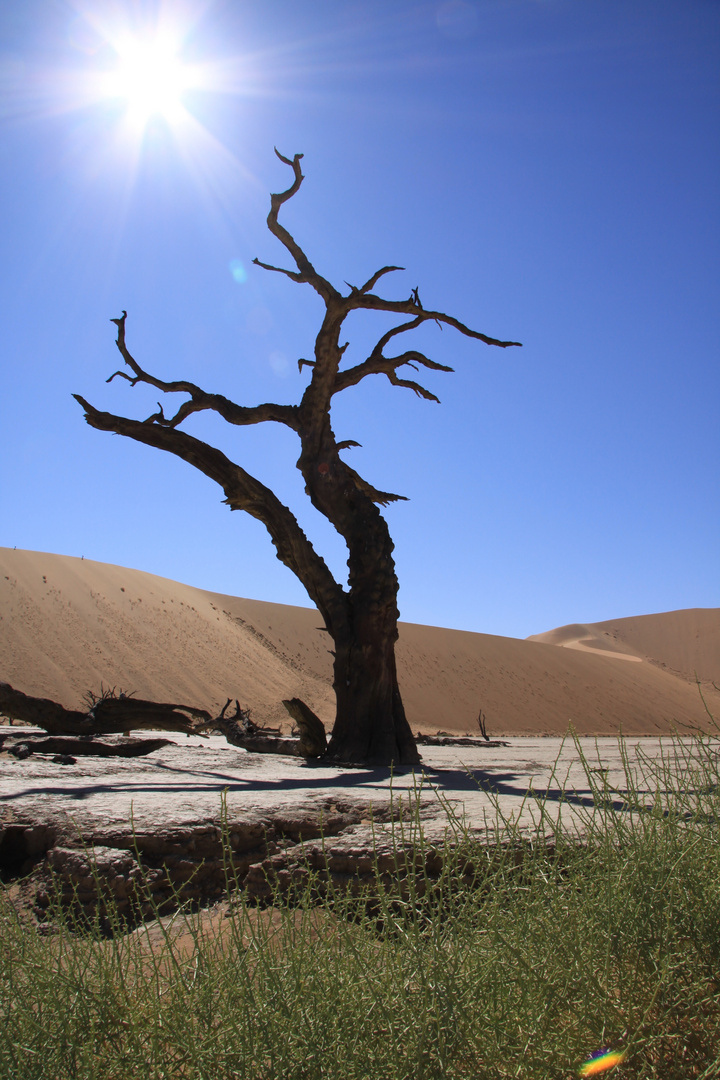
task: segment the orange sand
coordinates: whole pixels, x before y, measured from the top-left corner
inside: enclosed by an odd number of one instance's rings
[[[331,678],[331,643],[317,611],[214,594],[142,572],[72,557],[0,548],[0,679],[26,692],[78,706],[85,691],[113,685],[141,696],[217,709],[229,697],[240,699],[259,723],[290,725],[280,699],[299,695],[331,726],[334,712]],[[720,682],[720,609],[697,609],[561,628],[523,640],[401,623],[397,662],[406,711],[414,731],[478,732],[474,721],[482,707],[490,734],[563,734],[571,720],[580,734],[656,735],[671,730],[673,723],[698,724],[707,720],[694,678],[697,671],[709,707],[720,717],[720,694],[711,684]]]

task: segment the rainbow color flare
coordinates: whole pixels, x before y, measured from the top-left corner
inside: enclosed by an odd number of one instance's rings
[[[580,1077],[590,1077],[605,1071],[619,1064],[625,1059],[625,1052],[607,1051],[588,1060],[580,1067],[579,1074]]]

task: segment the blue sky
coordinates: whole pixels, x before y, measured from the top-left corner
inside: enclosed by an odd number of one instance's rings
[[[718,291],[720,5],[714,0],[488,0],[419,3],[408,0],[245,0],[159,4],[6,0],[0,11],[0,108],[3,204],[1,281],[3,365],[0,545],[75,555],[135,567],[219,592],[306,605],[304,589],[278,561],[261,525],[222,506],[222,492],[180,460],[87,427],[71,393],[81,393],[98,407],[142,418],[155,411],[157,392],[106,379],[119,365],[111,319],[127,308],[127,342],[142,366],[163,378],[187,378],[243,403],[298,400],[308,373],[297,373],[296,358],[310,355],[321,308],[312,290],[252,266],[252,258],[282,263],[284,252],[265,227],[270,191],[286,187],[290,173],[272,154],[303,152],[306,181],[281,217],[322,273],[336,283],[359,282],[388,262],[408,269],[385,280],[385,296],[401,299],[416,285],[423,301],[492,336],[523,341],[523,349],[500,351],[429,325],[415,341],[455,374],[427,373],[442,405],[425,402],[377,377],[337,398],[332,417],[337,437],[363,443],[347,460],[375,485],[411,498],[386,510],[395,543],[402,619],[519,637],[560,625],[720,603]],[[302,493],[294,435],[280,428],[227,429],[203,415],[186,428],[217,443],[282,496],[339,575],[345,559],[339,540]],[[194,74],[176,113],[137,120],[125,98],[100,89],[119,63],[119,41],[153,40],[158,25],[172,32],[179,63]],[[358,315],[348,321],[349,359],[359,358],[390,323]]]

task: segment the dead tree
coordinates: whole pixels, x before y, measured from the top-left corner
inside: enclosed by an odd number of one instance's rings
[[[482,709],[480,709],[477,720],[478,725],[482,736],[486,741],[490,741],[490,738],[487,733],[486,722],[486,717]]]
[[[234,713],[229,713],[231,698],[214,718],[204,709],[181,704],[149,701],[108,690],[99,695],[87,694],[87,710],[68,709],[53,700],[31,696],[15,689],[8,683],[0,682],[0,716],[43,729],[52,737],[66,738],[62,752],[123,756],[137,756],[167,744],[167,740],[142,741],[134,753],[132,749],[104,746],[96,741],[98,736],[120,734],[146,729],[202,735],[212,732],[224,735],[229,743],[255,753],[281,754],[309,758],[319,757],[325,749],[325,734],[320,722],[304,704],[296,699],[286,704],[301,706],[300,738],[284,738],[256,726],[236,700]],[[51,740],[43,740],[32,734],[16,734],[9,729],[7,734],[0,733],[0,747],[8,737],[13,743],[28,743],[39,752],[50,752]],[[70,735],[80,737],[71,747],[67,739]],[[51,752],[61,752],[59,740]],[[320,734],[314,730],[312,721],[321,728]],[[83,738],[91,741],[83,744]]]
[[[202,723],[209,724],[211,718],[209,712],[189,706],[140,700],[132,696],[117,695],[112,691],[89,696],[86,710],[69,709],[50,699],[33,697],[15,689],[7,682],[0,682],[0,715],[24,724],[41,727],[51,735],[88,735],[99,736],[146,728],[194,734]]]
[[[296,240],[277,218],[281,207],[299,191],[303,178],[299,153],[291,160],[276,152],[279,159],[294,171],[292,186],[272,196],[267,226],[288,252],[296,269],[288,269],[253,260],[257,265],[297,283],[310,284],[326,307],[316,340],[314,359],[298,366],[308,368],[309,380],[298,404],[241,405],[185,380],[165,381],[145,371],[129,352],[126,342],[126,312],[113,321],[118,326],[117,346],[130,372],[114,372],[132,384],[145,383],[165,393],[187,395],[173,416],[166,416],[162,406],[144,422],[100,411],[76,394],[89,426],[120,434],[182,458],[219,484],[231,510],[243,510],[263,522],[282,562],[298,577],[320,612],[334,644],[334,680],[336,718],[326,757],[337,762],[414,764],[420,759],[404,710],[396,674],[395,645],[398,635],[397,582],[388,527],[378,508],[404,497],[375,489],[344,461],[340,452],[359,444],[351,439],[336,440],[329,414],[334,397],[373,375],[384,374],[392,385],[408,389],[430,402],[438,398],[414,380],[398,375],[405,366],[448,372],[453,370],[410,347],[393,356],[389,351],[399,337],[429,321],[454,328],[464,335],[501,348],[520,343],[498,340],[471,329],[452,316],[420,306],[416,289],[406,301],[386,300],[373,291],[382,276],[403,268],[385,265],[360,286],[341,292],[318,272]],[[271,490],[220,451],[181,429],[194,413],[212,410],[232,425],[249,425],[272,421],[295,431],[300,443],[299,467],[312,505],[329,520],[346,541],[349,570],[347,588],[337,582],[288,509]],[[357,309],[410,316],[383,334],[365,360],[353,366],[341,366],[347,343],[341,344],[341,333],[346,316]]]

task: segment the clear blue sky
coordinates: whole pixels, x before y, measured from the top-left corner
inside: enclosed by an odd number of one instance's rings
[[[386,281],[385,296],[402,298],[417,284],[425,306],[443,309],[489,335],[523,341],[523,349],[500,351],[430,325],[416,342],[456,374],[427,373],[442,405],[422,401],[379,376],[335,399],[335,434],[363,444],[346,457],[372,484],[411,498],[386,510],[395,541],[402,619],[519,637],[565,624],[720,603],[718,230],[720,177],[720,4],[715,0],[488,0],[419,3],[408,0],[253,0],[155,5],[126,1],[5,0],[0,10],[2,354],[0,544],[74,555],[135,567],[219,592],[307,605],[305,590],[277,560],[262,525],[221,505],[221,490],[180,460],[87,427],[70,393],[80,392],[98,407],[142,418],[155,411],[157,392],[106,379],[119,365],[110,318],[127,309],[128,345],[145,368],[165,378],[185,377],[243,403],[298,400],[308,374],[297,372],[296,358],[310,355],[321,308],[312,290],[252,266],[252,257],[282,264],[284,252],[265,227],[270,191],[284,189],[290,172],[272,154],[304,152],[305,183],[282,217],[325,277],[359,283],[387,262],[408,268]],[[287,501],[338,574],[345,568],[341,545],[303,495],[294,435],[280,428],[227,429],[203,416],[186,428],[219,444]],[[177,110],[141,122],[123,92],[104,83],[134,40],[151,38],[158,10],[189,80]],[[357,318],[347,323],[354,357],[387,327]]]

